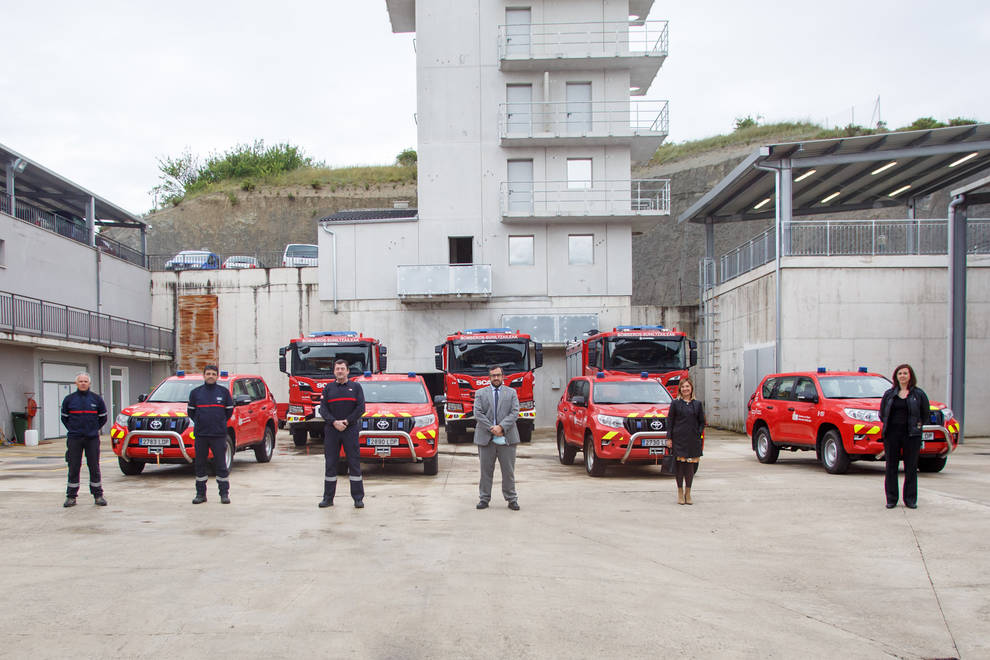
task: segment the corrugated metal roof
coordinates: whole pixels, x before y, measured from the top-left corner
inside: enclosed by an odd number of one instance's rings
[[[418,218],[418,209],[414,208],[391,208],[387,209],[356,209],[339,211],[333,214],[319,219],[318,222],[345,222],[380,220],[398,220],[407,219],[412,220]]]
[[[921,197],[952,186],[990,168],[990,123],[964,126],[863,136],[773,144],[761,147],[743,161],[710,191],[678,217],[678,222],[704,222],[709,218],[717,223],[771,218],[775,216],[775,174],[762,168],[791,168],[793,216],[810,215],[906,205],[909,199]]]

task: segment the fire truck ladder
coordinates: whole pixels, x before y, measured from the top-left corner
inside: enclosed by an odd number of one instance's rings
[[[707,393],[710,423],[718,425],[720,419],[720,396],[721,384],[719,326],[718,301],[714,290],[717,283],[716,262],[711,258],[702,258],[699,263],[699,319],[701,328],[700,349],[700,368],[713,370],[711,376],[708,380],[711,386],[711,391]]]

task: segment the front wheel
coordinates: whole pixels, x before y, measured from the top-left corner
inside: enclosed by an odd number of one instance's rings
[[[438,474],[439,464],[439,455],[435,455],[432,457],[424,458],[423,462],[424,472],[425,475],[432,476]]]
[[[760,463],[771,464],[776,462],[779,454],[779,449],[772,441],[768,428],[762,425],[757,431],[754,439],[756,455]]]
[[[601,477],[605,475],[606,463],[596,455],[593,440],[589,434],[585,439],[584,444],[584,458],[586,470],[589,476],[596,477]]]
[[[307,431],[304,429],[293,429],[291,433],[294,444],[297,447],[301,447],[306,445],[307,441]]]
[[[919,471],[929,473],[936,473],[942,471],[947,462],[947,456],[942,456],[940,457],[924,457],[919,459],[918,467]]]
[[[577,449],[574,447],[567,444],[563,430],[562,428],[557,430],[557,439],[558,457],[561,464],[566,465],[573,465]]]
[[[520,442],[525,443],[530,443],[532,439],[533,427],[528,424],[523,424],[521,425],[517,425],[520,441]]]
[[[255,458],[258,463],[266,463],[272,460],[275,444],[275,437],[274,432],[271,427],[266,426],[264,437],[261,443],[254,446]]]
[[[143,461],[132,460],[128,461],[120,457],[118,457],[119,468],[124,475],[133,476],[141,474],[145,467],[146,463]]]
[[[840,474],[845,473],[848,469],[850,461],[842,443],[841,436],[837,430],[832,429],[826,432],[822,441],[821,452],[821,461],[827,472],[831,474]]]

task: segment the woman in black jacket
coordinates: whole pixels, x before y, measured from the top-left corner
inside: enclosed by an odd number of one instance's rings
[[[702,403],[694,398],[692,381],[687,376],[679,382],[679,396],[671,403],[668,413],[668,426],[673,455],[675,459],[675,476],[677,485],[678,503],[692,505],[691,492],[694,474],[702,454],[702,435],[705,424],[705,415]]]
[[[894,386],[885,392],[881,402],[880,413],[886,462],[885,479],[886,505],[888,509],[896,507],[898,499],[898,489],[897,476],[899,463],[903,458],[904,470],[903,498],[905,506],[912,509],[917,508],[917,471],[922,439],[922,427],[928,422],[930,415],[930,404],[926,393],[918,387],[915,372],[909,364],[902,364],[895,368],[893,376]]]

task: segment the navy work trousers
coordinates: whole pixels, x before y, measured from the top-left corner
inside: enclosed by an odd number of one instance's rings
[[[68,435],[66,441],[67,445],[66,458],[68,469],[67,497],[76,498],[79,490],[82,457],[85,453],[90,479],[90,493],[95,497],[103,495],[99,458],[100,436],[86,436]]]
[[[898,435],[884,439],[885,455],[885,484],[886,500],[888,504],[896,504],[898,500],[898,469],[900,461],[903,460],[904,468],[903,502],[912,505],[917,503],[917,477],[919,458],[921,446],[921,437]]]
[[[359,430],[355,425],[342,432],[338,431],[330,424],[326,424],[324,430],[325,475],[324,490],[324,499],[333,500],[336,491],[337,477],[337,469],[341,445],[343,446],[347,461],[350,485],[350,493],[355,502],[364,499],[364,488],[360,463]]]
[[[216,473],[216,477],[219,493],[222,496],[229,493],[229,471],[226,465],[225,457],[227,436],[201,436],[197,434],[194,443],[195,454],[194,463],[196,478],[196,491],[198,495],[205,496],[206,491],[208,454],[211,450],[214,457],[213,461]]]

